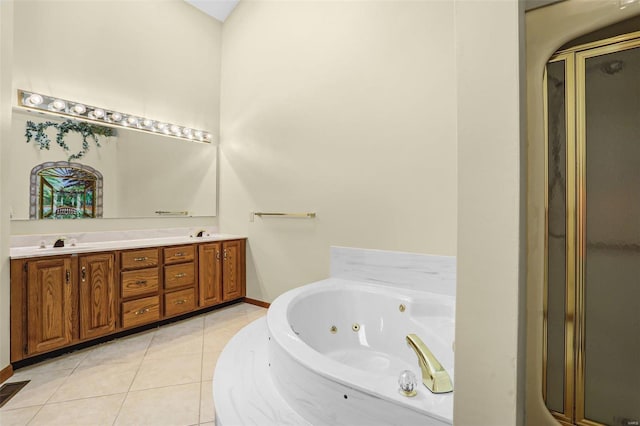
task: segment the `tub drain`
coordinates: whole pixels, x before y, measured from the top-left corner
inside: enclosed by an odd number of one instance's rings
[[[360,325],[358,323],[354,323],[352,326],[352,330],[355,332],[358,332],[360,329]]]

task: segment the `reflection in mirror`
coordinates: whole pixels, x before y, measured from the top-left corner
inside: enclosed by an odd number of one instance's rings
[[[83,166],[82,164],[65,162],[49,162],[37,166],[31,171],[30,188],[30,219],[66,219],[102,217],[102,174],[89,166]]]
[[[217,145],[188,141],[121,128],[112,136],[98,135],[99,145],[92,141],[82,158],[68,162],[69,154],[82,151],[83,136],[76,132],[67,133],[64,140],[70,151],[63,150],[56,142],[56,128],[46,129],[51,143],[48,150],[35,143],[26,143],[27,120],[38,124],[46,121],[60,123],[66,119],[14,109],[12,123],[11,165],[10,170],[12,181],[10,197],[12,219],[115,218],[154,217],[171,215],[188,216],[216,216],[216,166]]]

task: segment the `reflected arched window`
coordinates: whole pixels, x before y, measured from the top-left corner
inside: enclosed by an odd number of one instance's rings
[[[102,217],[102,200],[103,178],[101,173],[89,166],[62,161],[63,162],[49,162],[38,165],[32,169],[30,179],[30,219],[58,219],[97,218]]]

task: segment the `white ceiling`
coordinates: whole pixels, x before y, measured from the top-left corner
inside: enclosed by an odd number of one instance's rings
[[[208,15],[222,22],[226,19],[238,3],[240,0],[183,0],[192,5]],[[565,0],[524,0],[525,6],[525,10],[530,10]]]
[[[188,3],[197,8],[206,14],[222,22],[228,17],[239,1],[240,0],[184,0]]]

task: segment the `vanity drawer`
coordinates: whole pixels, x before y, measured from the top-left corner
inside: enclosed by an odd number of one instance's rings
[[[192,311],[196,308],[195,288],[190,288],[188,289],[165,294],[165,316],[172,316]]]
[[[188,246],[184,246],[170,247],[164,248],[164,260],[165,264],[170,264],[184,262],[193,261],[195,257],[195,250],[193,244]]]
[[[123,272],[121,274],[121,292],[122,298],[128,298],[158,291],[159,278],[158,267],[138,270],[134,270]]]
[[[153,296],[122,303],[122,326],[125,328],[141,325],[159,320],[160,316],[159,303],[159,296]]]
[[[195,264],[192,262],[188,263],[166,266],[164,268],[164,288],[168,289],[187,286],[190,285],[194,285],[195,281]]]
[[[158,265],[159,256],[159,252],[157,248],[152,249],[148,249],[128,251],[121,253],[121,269],[134,269],[145,268]]]

